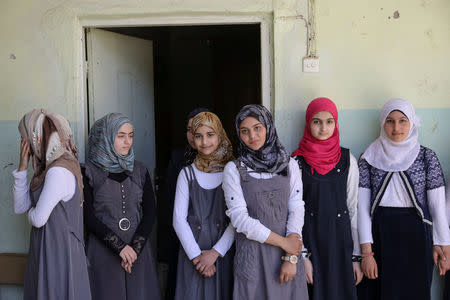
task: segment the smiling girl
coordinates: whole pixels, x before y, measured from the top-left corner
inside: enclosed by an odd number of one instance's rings
[[[381,131],[379,136],[364,152],[359,162],[360,177],[359,186],[358,226],[362,253],[362,270],[369,279],[367,283],[368,287],[367,299],[394,299],[425,300],[430,299],[430,292],[433,266],[432,261],[433,244],[435,246],[434,255],[440,259],[450,258],[450,233],[445,213],[445,199],[444,176],[437,156],[432,150],[420,145],[418,139],[419,120],[411,103],[403,99],[391,99],[383,107],[380,118]]]
[[[310,292],[310,299],[319,300],[347,300],[356,299],[356,285],[362,280],[362,274],[359,263],[356,258],[360,253],[357,230],[357,204],[358,170],[357,162],[349,150],[340,146],[338,123],[338,113],[335,104],[327,98],[317,98],[308,105],[306,112],[306,120],[304,134],[297,150],[291,155],[296,157],[301,170],[303,185],[303,199],[305,203],[305,224],[303,229],[304,243],[304,259],[307,281],[311,285]]]
[[[234,264],[234,284],[233,299],[266,300],[282,299],[287,300],[304,300],[308,298],[303,264],[297,264],[299,253],[301,249],[301,234],[304,214],[302,196],[302,185],[298,167],[294,159],[291,159],[278,138],[270,112],[262,105],[245,105],[236,117],[236,129],[240,142],[238,159],[225,166],[223,185],[228,210],[227,214],[236,230],[236,252]]]
[[[176,291],[174,299],[203,300],[213,300],[230,299],[232,284],[232,261],[233,253],[227,253],[234,241],[234,230],[225,214],[225,204],[223,191],[221,186],[224,166],[229,161],[233,159],[232,152],[232,147],[219,119],[214,113],[204,112],[193,117],[191,130],[193,135],[193,141],[197,154],[192,164],[182,169],[178,177],[173,216],[173,226],[182,246],[179,253]]]

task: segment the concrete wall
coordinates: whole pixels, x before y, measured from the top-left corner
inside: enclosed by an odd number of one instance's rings
[[[19,136],[16,129],[18,120],[24,113],[35,107],[45,107],[65,115],[72,122],[78,141],[85,139],[78,129],[84,121],[83,93],[79,86],[83,85],[79,57],[82,50],[79,46],[80,19],[95,16],[106,21],[132,15],[137,17],[168,16],[194,18],[206,15],[224,16],[247,15],[260,15],[268,18],[272,29],[271,44],[273,48],[273,106],[279,135],[289,150],[293,150],[301,137],[304,125],[304,110],[311,99],[325,95],[336,102],[339,109],[342,144],[350,148],[357,157],[379,133],[378,116],[383,103],[391,97],[401,97],[411,100],[423,122],[420,134],[421,142],[437,152],[447,178],[450,174],[449,130],[450,126],[450,100],[450,60],[447,55],[450,48],[450,0],[326,0],[316,1],[315,8],[317,43],[317,54],[320,58],[320,73],[302,73],[302,60],[306,50],[306,27],[299,15],[307,16],[307,0],[152,0],[52,0],[44,1],[22,0],[1,0],[0,5],[0,128],[1,132],[0,187],[3,192],[0,198],[0,252],[27,252],[29,228],[25,216],[13,216],[10,172],[18,166]],[[2,286],[0,290],[0,299],[20,299],[21,288]],[[438,299],[439,287],[434,286],[434,299]]]

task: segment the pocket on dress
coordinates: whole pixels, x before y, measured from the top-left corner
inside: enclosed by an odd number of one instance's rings
[[[258,262],[256,260],[256,253],[257,249],[256,245],[252,242],[247,240],[248,241],[243,241],[243,243],[236,247],[236,252],[234,262],[234,268],[236,276],[252,281],[257,280],[257,266]]]
[[[256,196],[258,204],[258,219],[262,219],[271,223],[285,222],[287,217],[287,204],[282,203],[284,202],[286,197],[283,197],[284,193],[281,189],[279,189],[266,192],[259,192]]]

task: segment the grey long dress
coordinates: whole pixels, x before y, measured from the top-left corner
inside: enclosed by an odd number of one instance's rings
[[[189,207],[187,220],[197,243],[202,250],[211,249],[220,238],[229,224],[229,220],[224,213],[226,209],[223,191],[220,185],[213,189],[203,189],[198,183],[194,172],[191,165],[182,170],[186,175],[189,180]],[[216,271],[215,275],[209,278],[205,278],[198,272],[181,247],[179,252],[177,278],[176,293],[175,300],[224,300],[231,299],[232,281],[232,271],[233,251],[231,248],[224,257],[219,257],[216,262]]]
[[[142,249],[138,258],[133,264],[131,275],[126,273],[121,266],[121,257],[109,249],[104,242],[98,239],[94,234],[89,234],[87,246],[87,255],[89,262],[89,273],[93,299],[98,300],[124,300],[128,299],[135,300],[150,300],[159,299],[159,288],[149,240]],[[142,163],[135,161],[133,171],[124,181],[120,183],[109,178],[108,173],[90,163],[86,163],[86,175],[89,179],[93,190],[95,216],[126,243],[130,243],[142,217],[142,211],[141,204],[145,179],[146,169]],[[119,222],[123,217],[130,220],[128,230],[124,231],[119,228]]]
[[[238,233],[236,237],[236,251],[234,263],[234,286],[233,299],[238,300],[244,299],[249,300],[258,300],[262,299],[269,300],[307,300],[308,296],[303,262],[299,260],[295,277],[289,282],[280,284],[279,279],[282,262],[281,257],[285,254],[282,249],[268,244],[262,244],[256,241],[247,239],[244,234]],[[246,202],[249,216],[259,221],[273,232],[285,237],[288,214],[288,203],[290,191],[290,176],[275,176],[269,179],[258,179],[251,176],[238,160],[235,163],[239,172],[243,194]]]
[[[30,246],[26,269],[24,288],[24,300],[68,300],[91,299],[86,258],[84,250],[83,233],[83,213],[81,202],[80,192],[77,187],[74,196],[67,202],[61,201],[55,206],[46,224],[40,228],[32,227],[30,235]],[[34,207],[38,201],[45,182],[39,188],[29,194]]]

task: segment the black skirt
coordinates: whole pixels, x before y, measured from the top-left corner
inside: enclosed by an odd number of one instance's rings
[[[430,300],[430,293],[433,267],[432,252],[432,241],[431,226],[422,221],[414,208],[378,207],[374,214],[372,225],[372,230],[374,242],[372,247],[374,252],[378,268],[378,278],[373,280],[365,278],[358,291],[359,300]]]
[[[445,282],[444,293],[443,300],[450,300],[450,273],[448,270],[445,276]]]

